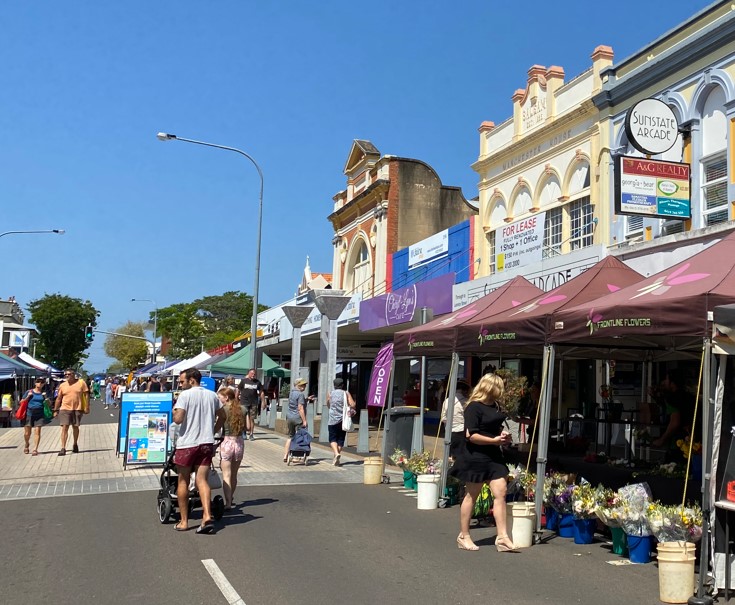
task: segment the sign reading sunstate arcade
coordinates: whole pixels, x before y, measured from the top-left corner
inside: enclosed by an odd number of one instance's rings
[[[691,173],[689,164],[652,160],[637,157],[617,156],[616,161],[615,198],[616,213],[620,214],[639,215],[656,218],[687,220],[691,218]]]
[[[644,154],[657,155],[665,152],[672,148],[678,138],[678,122],[675,115],[669,106],[657,99],[647,98],[636,103],[627,113],[624,127],[628,139],[633,146]]]

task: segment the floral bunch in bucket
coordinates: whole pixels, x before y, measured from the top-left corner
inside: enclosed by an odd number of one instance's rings
[[[423,474],[433,474],[439,471],[441,467],[441,460],[433,457],[430,451],[423,450],[425,451],[415,453],[406,460],[404,468],[418,475]]]
[[[580,485],[574,486],[571,492],[571,499],[572,511],[575,517],[579,519],[589,519],[595,517],[599,504],[598,488],[594,488],[588,481],[582,481]]]
[[[696,542],[702,537],[702,511],[698,504],[691,504],[684,507],[680,505],[665,505],[658,502],[650,502],[647,511],[649,526],[653,534],[659,542],[668,542],[683,541]]]
[[[406,465],[408,458],[407,454],[402,450],[400,448],[396,448],[394,452],[390,457],[391,462],[395,465],[402,469],[407,470]]]
[[[570,476],[557,473],[551,473],[544,478],[544,504],[560,513],[572,513],[571,500],[571,494],[574,487],[573,480]]]
[[[622,509],[621,511],[622,502],[617,491],[600,486],[597,493],[598,502],[598,506],[595,512],[596,516],[607,526],[611,528],[620,528],[622,523]]]
[[[620,514],[621,525],[628,536],[651,536],[651,531],[648,519],[648,508],[651,497],[650,487],[644,483],[623,486],[619,491],[619,496],[622,502],[619,508]]]
[[[507,478],[507,488],[508,500],[534,500],[536,480],[536,474],[528,471],[523,467],[519,465],[509,465],[509,474]]]

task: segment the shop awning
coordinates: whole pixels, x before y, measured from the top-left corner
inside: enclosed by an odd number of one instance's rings
[[[251,367],[251,345],[249,344],[223,360],[207,366],[210,370],[227,374],[236,374],[243,375],[247,373]],[[266,354],[262,352],[262,367],[260,369],[268,376],[281,376],[286,377],[290,375],[290,372],[280,366]]]

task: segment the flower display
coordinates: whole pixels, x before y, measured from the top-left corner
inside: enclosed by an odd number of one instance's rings
[[[603,523],[609,527],[621,527],[622,519],[622,513],[621,509],[622,501],[619,496],[618,492],[612,489],[599,486],[597,490],[597,501],[598,505],[595,514]]]
[[[417,475],[422,474],[433,474],[441,468],[441,460],[434,458],[429,451],[417,452],[409,456],[402,450],[397,448],[390,457],[392,463],[407,471],[411,472]]]
[[[600,490],[605,489],[600,486],[597,488],[593,487],[589,482],[583,480],[580,485],[574,486],[571,494],[572,510],[575,518],[586,519],[595,517],[599,507],[600,497]]]
[[[650,487],[645,483],[623,486],[618,492],[621,504],[618,508],[620,518],[621,526],[628,535],[637,536],[647,536],[651,535],[647,512],[651,497]]]
[[[692,455],[701,453],[701,443],[695,441],[690,443],[690,437],[688,434],[685,439],[680,439],[676,441],[676,446],[680,449],[686,459],[689,457],[690,447]]]
[[[518,376],[514,370],[502,368],[495,371],[495,374],[502,378],[504,385],[504,392],[502,401],[498,402],[500,407],[508,416],[517,417],[520,412],[522,402],[527,395],[528,388],[527,385],[527,378],[524,376]]]
[[[528,471],[523,467],[519,465],[508,465],[509,470],[509,474],[507,478],[507,492],[509,495],[522,494],[526,500],[533,500],[535,496],[536,474]]]
[[[664,505],[659,502],[651,502],[647,509],[648,521],[651,531],[658,541],[662,542],[677,541],[688,541],[697,542],[702,536],[702,510],[697,504],[684,506],[678,505]]]

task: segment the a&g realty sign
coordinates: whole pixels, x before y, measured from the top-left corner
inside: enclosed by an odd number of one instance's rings
[[[678,134],[678,122],[673,112],[668,105],[657,99],[649,98],[638,102],[628,111],[625,121],[625,130],[628,140],[633,146],[644,154],[656,155],[666,152],[675,144]]]

